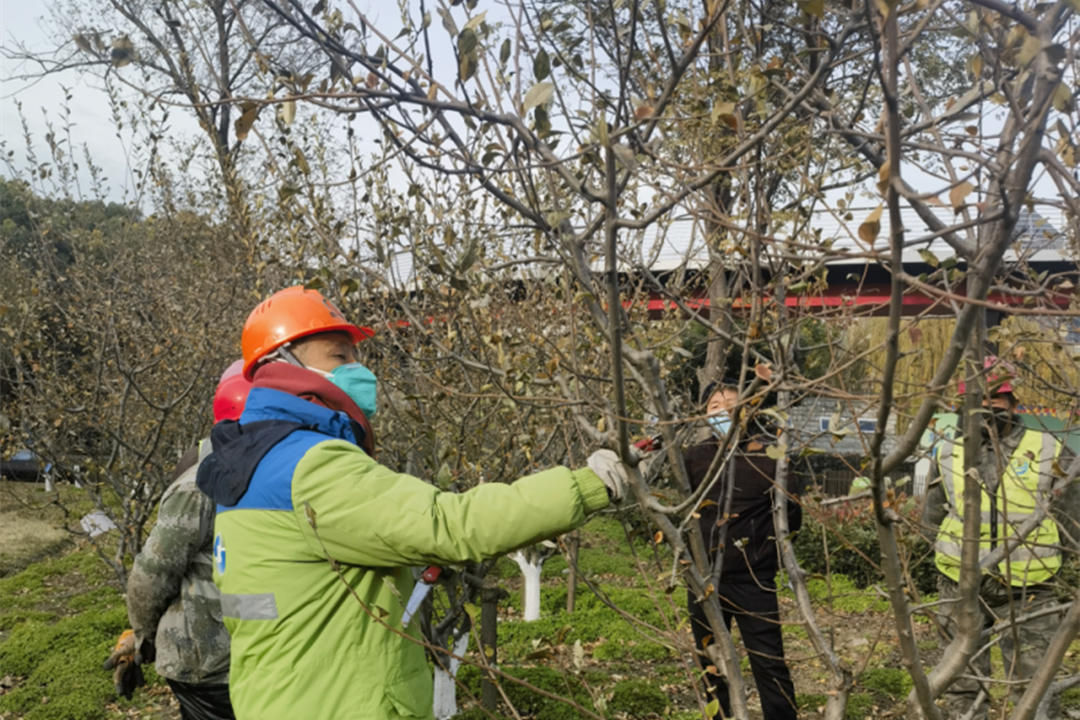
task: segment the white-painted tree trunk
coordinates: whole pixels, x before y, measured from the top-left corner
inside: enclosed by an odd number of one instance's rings
[[[512,557],[519,567],[524,577],[523,598],[523,621],[534,621],[539,619],[540,615],[541,581],[541,572],[546,556],[517,550]]]
[[[448,671],[439,667],[435,667],[434,680],[434,700],[433,711],[437,720],[447,720],[459,713],[456,701],[456,687],[455,678],[460,665],[460,660],[456,658],[450,658]],[[460,658],[467,649],[469,638],[467,631],[453,643],[452,653]]]

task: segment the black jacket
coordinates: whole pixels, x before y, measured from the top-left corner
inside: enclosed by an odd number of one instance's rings
[[[269,420],[242,424],[231,420],[225,420],[216,424],[210,432],[214,451],[206,457],[198,469],[196,483],[199,489],[217,504],[230,507],[236,504],[245,493],[256,468],[263,458],[275,445],[294,431],[305,427],[301,423]]]
[[[699,508],[701,528],[709,550],[714,554],[724,538],[722,578],[739,579],[752,575],[759,578],[773,578],[778,567],[778,557],[772,513],[772,504],[776,462],[766,455],[762,441],[751,438],[744,441],[733,456],[734,470],[724,466],[719,469],[719,480],[705,499],[712,501]],[[684,457],[691,486],[696,489],[706,480],[710,466],[719,449],[718,440],[712,439],[686,450]],[[735,484],[726,532],[718,524],[724,505],[727,483],[732,476]],[[794,533],[801,525],[801,505],[793,498],[789,497],[788,507],[789,529]]]

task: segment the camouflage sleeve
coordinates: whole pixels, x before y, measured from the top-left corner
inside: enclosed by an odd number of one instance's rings
[[[206,543],[212,530],[214,509],[212,501],[198,490],[195,484],[192,469],[190,478],[188,472],[168,488],[160,505],[157,520],[142,550],[135,559],[127,584],[127,607],[130,622],[140,645],[145,640],[154,640],[158,623],[163,614],[180,593],[181,583],[192,560]]]
[[[167,480],[167,485],[171,485],[201,460],[205,451],[204,445],[200,442],[192,445],[181,456],[171,474]]]

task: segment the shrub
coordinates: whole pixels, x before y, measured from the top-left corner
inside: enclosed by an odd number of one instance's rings
[[[803,526],[794,540],[796,556],[804,569],[813,574],[844,574],[860,588],[885,581],[880,565],[881,556],[872,506],[867,500],[825,507],[817,506],[807,501],[805,505]],[[895,506],[905,522],[897,526],[901,557],[905,558],[911,577],[920,593],[933,593],[936,589],[937,570],[934,565],[932,546],[914,529],[919,527],[921,505],[915,501],[902,499]]]
[[[602,642],[593,649],[592,654],[595,660],[603,661],[624,659],[628,657],[640,661],[660,661],[668,658],[671,653],[667,647],[656,643],[644,642],[630,642],[618,640]]]
[[[0,628],[7,633],[0,645],[0,666],[3,672],[20,678],[15,687],[0,697],[0,717],[9,711],[26,720],[98,720],[105,717],[105,704],[116,701],[110,674],[102,670],[102,663],[116,637],[127,624],[125,604],[119,591],[106,582],[112,577],[108,568],[89,548],[64,556],[42,561],[0,581]],[[156,677],[150,668],[146,668],[148,683],[155,683]],[[132,707],[131,703],[120,700],[121,707]]]
[[[500,685],[520,715],[537,720],[577,720],[584,716],[573,707],[558,698],[567,698],[590,710],[595,712],[592,700],[582,684],[576,677],[548,667],[518,668],[502,667],[503,672],[512,677],[520,679],[538,688],[553,694],[555,698],[548,697],[508,679],[500,679]],[[479,698],[483,671],[471,665],[462,667],[457,679]],[[459,720],[488,717],[480,708],[472,708],[456,716]]]
[[[104,705],[115,697],[110,675],[100,668],[112,642],[127,623],[126,610],[121,602],[114,609],[65,618],[51,624],[34,621],[19,624],[0,647],[0,664],[7,672],[26,677],[17,687],[0,697],[0,708],[21,714],[27,720],[95,720],[102,717]]]
[[[874,699],[869,693],[853,693],[849,695],[845,715],[845,720],[865,720],[873,715]],[[808,693],[797,696],[797,704],[802,714],[808,715],[816,712],[825,706],[828,698],[825,694],[815,693]]]
[[[858,683],[866,689],[894,698],[901,698],[906,697],[912,687],[912,681],[907,671],[899,668],[880,667],[869,669],[860,675]]]
[[[605,648],[613,659],[627,654],[639,659],[661,659],[668,656],[668,649],[645,639],[633,625],[611,610],[592,593],[584,591],[579,594],[575,612],[571,614],[560,611],[543,614],[539,620],[531,622],[502,622],[499,626],[499,657],[510,659],[521,659],[533,652],[539,644],[545,642],[551,645],[573,644],[577,639],[586,644],[603,640],[615,647]],[[634,616],[655,626],[663,626],[665,622],[657,608],[657,602],[662,609],[669,601],[666,595],[655,598],[640,590],[608,586],[601,586],[614,604]],[[565,604],[565,595],[555,592],[556,596]],[[674,602],[684,602],[680,594]]]
[[[874,716],[873,710],[875,705],[873,696],[867,693],[853,693],[849,695],[845,715],[845,720],[864,720]]]
[[[827,604],[834,609],[853,614],[862,614],[869,611],[887,612],[889,608],[888,600],[875,592],[860,588],[845,575],[835,573],[828,577],[813,577],[807,580],[807,589],[812,599],[816,602]]]
[[[666,709],[668,702],[666,694],[654,684],[644,680],[623,680],[615,686],[609,708],[612,712],[622,712],[633,718],[639,718],[651,714],[660,714]]]
[[[1063,691],[1060,696],[1060,706],[1063,711],[1068,710],[1076,711],[1080,709],[1080,688],[1073,687]]]

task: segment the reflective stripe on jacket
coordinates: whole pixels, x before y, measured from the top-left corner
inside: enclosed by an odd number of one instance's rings
[[[1061,443],[1049,433],[1025,430],[996,488],[981,483],[979,558],[983,558],[1006,539],[1016,537],[1016,531],[1039,507],[1049,504],[1049,491],[1053,476],[1053,465],[1061,450]],[[940,442],[936,461],[947,499],[948,513],[941,523],[935,545],[935,563],[943,574],[955,581],[959,581],[961,549],[963,533],[963,503],[966,475],[964,465],[962,439],[944,439]],[[997,565],[1001,576],[1017,587],[1046,581],[1060,569],[1062,560],[1058,527],[1048,511],[1043,521]]]

